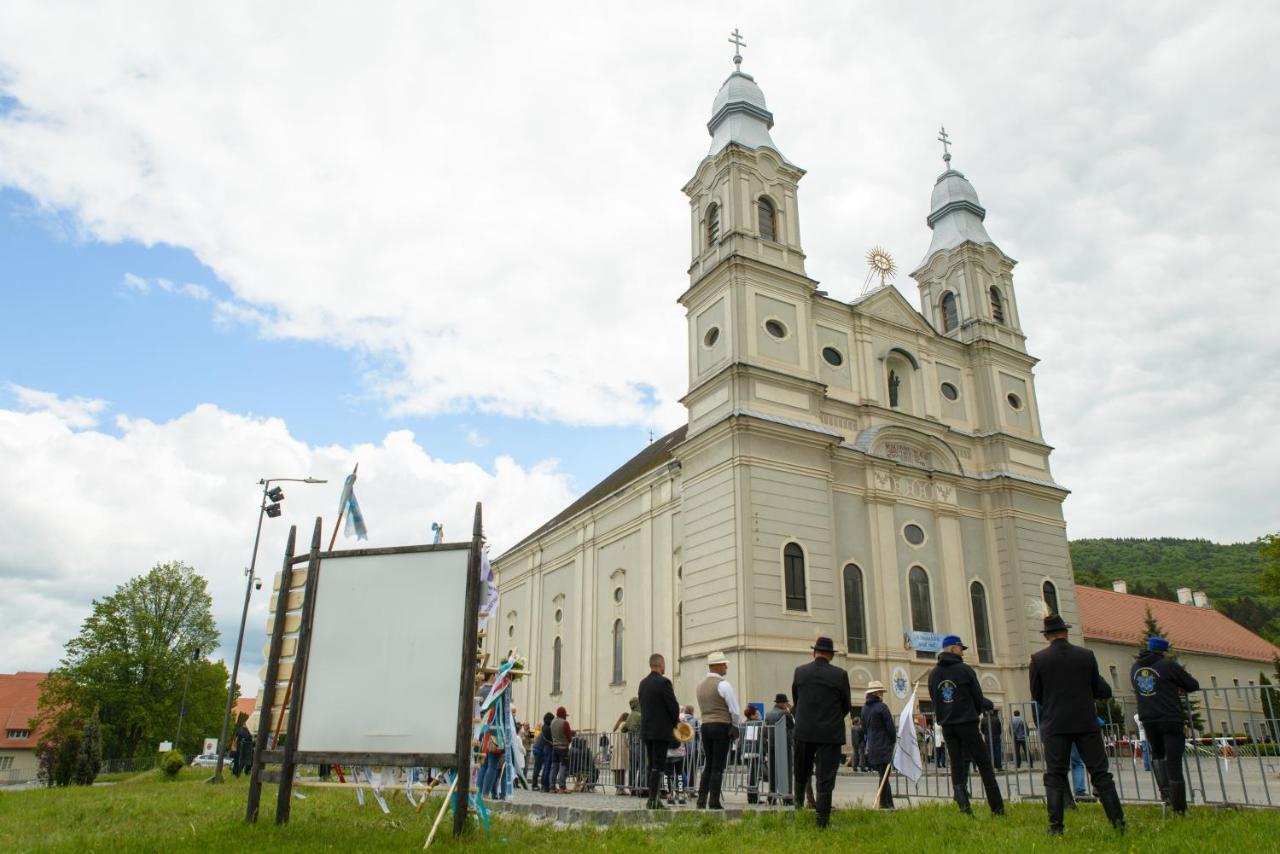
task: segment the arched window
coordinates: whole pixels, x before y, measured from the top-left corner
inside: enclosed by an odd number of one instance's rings
[[[616,685],[623,684],[623,639],[624,629],[623,622],[619,619],[613,623],[613,665],[612,684]]]
[[[899,407],[899,393],[901,382],[900,378],[895,370],[890,369],[888,373],[888,383],[889,403],[890,407],[895,408]]]
[[[993,655],[985,589],[980,582],[974,581],[970,587],[972,615],[973,615],[975,644],[977,648],[978,659],[980,663],[993,663]]]
[[[713,202],[707,209],[705,224],[707,247],[710,248],[716,245],[719,238],[720,228],[720,209],[718,204]]]
[[[803,550],[797,543],[788,543],[784,549],[784,575],[786,610],[803,611],[807,610],[804,558]]]
[[[955,294],[949,291],[944,293],[941,299],[941,310],[944,328],[944,332],[949,332],[957,328],[959,324],[958,309]]]
[[[991,286],[989,290],[989,295],[992,317],[996,323],[1004,323],[1004,315],[1003,302],[999,291],[997,287]]]
[[[914,566],[909,573],[909,586],[912,630],[926,632],[933,632],[933,626],[930,587],[928,575],[920,566]],[[916,651],[917,658],[934,658],[935,654],[931,652]]]
[[[759,230],[760,237],[766,240],[773,241],[777,240],[775,227],[776,213],[773,203],[766,197],[761,196],[757,203]]]
[[[844,566],[843,575],[844,599],[846,626],[847,649],[849,653],[867,654],[867,640],[863,575],[859,567],[853,564]]]
[[[1051,614],[1059,614],[1059,602],[1056,587],[1052,581],[1046,580],[1042,586],[1043,599]]]
[[[562,641],[560,637],[555,637],[553,644],[552,684],[551,694],[559,694],[561,690],[562,648]]]

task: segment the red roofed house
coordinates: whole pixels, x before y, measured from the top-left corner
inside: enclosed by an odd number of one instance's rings
[[[0,674],[0,784],[30,781],[36,779],[38,764],[36,757],[37,738],[28,721],[36,715],[41,684],[48,674],[32,672],[19,672],[15,674]]]
[[[1169,640],[1180,661],[1208,693],[1208,706],[1213,715],[1212,730],[1239,729],[1249,714],[1259,714],[1257,693],[1247,689],[1258,684],[1261,672],[1273,679],[1275,656],[1280,655],[1280,649],[1209,606],[1206,598],[1185,588],[1179,591],[1180,603],[1128,594],[1123,581],[1116,581],[1114,590],[1075,586],[1082,632],[1087,646],[1095,652],[1102,674],[1119,694],[1132,695],[1129,676],[1135,652],[1142,640],[1148,607]]]

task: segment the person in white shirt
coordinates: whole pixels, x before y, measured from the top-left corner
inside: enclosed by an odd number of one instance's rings
[[[1144,726],[1138,714],[1134,713],[1133,718],[1137,726],[1138,738],[1140,743],[1144,766],[1144,770],[1151,771],[1151,767],[1150,746],[1148,742]]]
[[[706,758],[702,776],[700,780],[697,804],[698,809],[723,809],[721,794],[722,780],[732,741],[736,738],[741,720],[741,707],[731,685],[725,677],[728,670],[728,660],[722,652],[716,651],[707,657],[708,672],[703,681],[698,684],[696,692],[701,714],[701,733],[702,745]]]

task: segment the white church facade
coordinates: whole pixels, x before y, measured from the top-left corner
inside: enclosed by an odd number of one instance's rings
[[[774,119],[756,82],[738,68],[723,84],[712,107],[710,150],[684,189],[690,201],[692,254],[689,287],[679,298],[688,322],[688,423],[653,443],[552,520],[494,561],[501,596],[485,642],[496,657],[513,648],[529,657],[534,675],[516,685],[516,707],[530,720],[563,704],[578,727],[611,726],[645,674],[650,652],[664,653],[681,702],[690,701],[707,653],[722,649],[730,660],[729,676],[743,702],[767,702],[788,687],[817,635],[832,636],[855,690],[880,679],[901,696],[931,667],[932,654],[910,647],[911,632],[964,635],[985,691],[999,702],[1026,700],[1028,656],[1040,646],[1041,602],[1080,625],[1061,505],[1068,492],[1054,481],[1038,415],[1032,357],[1025,348],[1010,258],[988,237],[977,193],[947,157],[926,214],[932,242],[912,277],[918,284],[919,311],[889,285],[847,303],[831,298],[806,275],[797,190],[804,171],[787,160],[769,136]]]

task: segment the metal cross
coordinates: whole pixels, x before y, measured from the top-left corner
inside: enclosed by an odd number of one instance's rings
[[[950,163],[951,158],[949,151],[950,138],[945,129],[945,125],[940,128],[940,133],[937,139],[944,144],[944,162]]]
[[[736,66],[740,68],[743,58],[740,52],[740,48],[746,46],[746,42],[742,41],[742,36],[736,26],[731,37],[728,41],[735,45],[735,54],[733,60]]]

